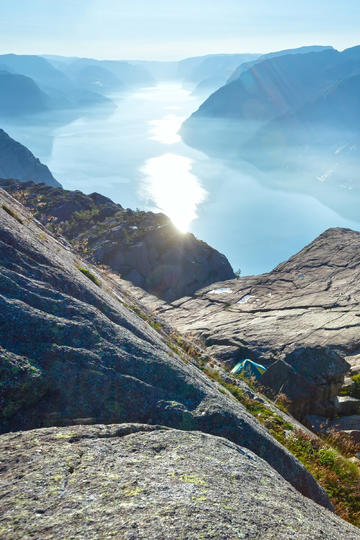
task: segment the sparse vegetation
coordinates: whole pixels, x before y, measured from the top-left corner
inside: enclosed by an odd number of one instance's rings
[[[152,318],[148,315],[141,311],[139,307],[133,304],[126,304],[126,306],[134,312],[141,318],[147,322],[151,327],[158,331],[161,329],[161,325],[152,320]]]
[[[348,439],[345,444],[338,435],[311,436],[302,431],[295,429],[293,425],[286,421],[279,415],[263,404],[250,398],[242,389],[235,385],[226,383],[218,372],[211,370],[204,370],[210,377],[218,382],[225,388],[259,421],[264,425],[277,441],[285,447],[298,459],[315,478],[328,494],[338,515],[357,526],[360,526],[360,469],[358,464],[352,462],[348,458],[356,453],[357,446]]]
[[[355,398],[360,399],[360,374],[358,374],[351,377],[352,382],[353,380],[353,385],[349,388],[346,389],[342,391],[342,395],[348,395]]]
[[[23,221],[14,210],[7,206],[8,205],[2,204],[2,209],[15,219],[21,224],[23,224]]]
[[[88,269],[78,266],[78,270],[81,272],[89,279],[95,284],[100,287],[101,285],[101,284],[98,278],[91,272]]]

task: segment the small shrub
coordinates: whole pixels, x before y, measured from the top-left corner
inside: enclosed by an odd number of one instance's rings
[[[277,407],[279,409],[288,414],[289,414],[289,408],[291,404],[291,402],[288,397],[284,394],[283,393],[279,393],[274,401],[274,403]]]
[[[346,457],[352,457],[359,453],[360,453],[360,442],[355,442],[351,435],[343,432],[329,432],[331,433],[321,434],[322,438],[331,446],[337,449],[340,453]]]
[[[86,268],[78,267],[78,270],[83,273],[83,274],[95,284],[100,287],[101,286],[100,282],[97,277],[93,274],[87,269]]]

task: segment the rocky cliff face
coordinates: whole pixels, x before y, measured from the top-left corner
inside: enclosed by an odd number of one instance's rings
[[[164,214],[127,210],[98,194],[86,195],[82,193],[50,188],[29,183],[25,185],[17,182],[0,180],[0,185],[11,193],[30,209],[39,220],[52,231],[65,237],[87,258],[99,264],[104,264],[127,280],[157,296],[169,301],[192,294],[196,290],[213,282],[234,277],[233,271],[226,257],[189,233],[181,234]]]
[[[2,432],[58,425],[133,422],[164,425],[185,430],[197,430],[226,438],[251,450],[267,462],[302,493],[324,506],[330,506],[327,496],[301,464],[269,434],[246,409],[227,392],[218,388],[199,368],[189,356],[169,347],[169,339],[151,327],[145,317],[139,317],[130,299],[122,296],[114,281],[98,274],[67,247],[48,233],[16,200],[1,189],[0,194],[0,374],[0,428]]]
[[[34,537],[43,539],[74,538],[85,540],[103,538],[143,539],[250,538],[254,539],[305,540],[314,539],[321,540],[355,540],[359,538],[358,530],[298,493],[264,461],[254,454],[224,439],[197,432],[183,432],[156,426],[123,424],[116,426],[85,426],[57,429],[47,429],[4,435],[0,438],[0,459],[3,464],[0,484],[2,494],[0,525],[1,537],[5,540]]]
[[[230,367],[244,358],[250,358],[268,366],[273,365],[265,377],[268,384],[272,376],[274,390],[288,391],[289,397],[300,405],[294,412],[300,417],[311,410],[320,414],[335,412],[333,398],[337,395],[345,374],[352,366],[358,366],[360,355],[359,316],[360,233],[345,229],[329,229],[308,246],[268,274],[246,277],[214,284],[196,293],[194,297],[181,299],[170,305],[162,304],[151,298],[147,299],[138,291],[139,298],[153,308],[176,328],[206,346],[209,353]],[[279,361],[285,362],[280,369]],[[281,370],[284,380],[279,376]]]
[[[44,183],[51,186],[60,187],[60,183],[56,181],[47,166],[43,164],[24,146],[13,139],[6,133],[0,129],[0,177],[7,178],[16,178],[22,181],[31,181],[35,183]]]

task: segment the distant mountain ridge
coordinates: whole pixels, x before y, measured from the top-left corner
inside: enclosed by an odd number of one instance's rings
[[[83,87],[73,81],[41,56],[6,54],[0,56],[0,67],[3,74],[2,76],[0,112],[3,116],[18,116],[24,114],[34,114],[46,111],[86,107],[96,105],[109,105],[111,101],[99,93]],[[11,103],[12,107],[6,107],[6,103]]]
[[[48,61],[58,70],[75,83],[86,89],[102,93],[122,90],[136,86],[142,86],[154,84],[155,80],[147,69],[141,65],[129,62],[125,60],[100,60],[88,58],[75,58],[47,56]]]
[[[359,79],[360,71],[360,46],[340,52],[330,48],[317,52],[282,54],[265,56],[252,63],[241,66],[237,72],[239,76],[212,94],[183,125],[182,133],[187,143],[204,150],[224,152],[236,156],[249,157],[251,161],[264,158],[262,153],[268,151],[268,157],[280,148],[292,144],[310,145],[314,142],[325,142],[330,153],[360,134],[358,119],[360,104]]]
[[[154,84],[158,81],[171,80],[178,81],[188,85],[194,85],[195,90],[204,92],[222,86],[237,67],[242,63],[257,59],[261,55],[249,53],[236,53],[232,54],[212,54],[173,61],[129,60],[99,60],[86,58],[64,57],[47,55],[43,56],[55,67],[71,78],[77,79],[84,77],[84,70],[93,69],[91,84],[96,86],[97,91],[107,88],[107,81],[110,76],[114,77],[110,86],[114,90],[140,85],[147,85]]]
[[[256,64],[266,60],[280,56],[295,54],[306,54],[316,52],[322,52],[326,50],[335,50],[330,46],[306,46],[293,49],[287,49],[266,54],[260,55],[256,58],[250,62],[246,62],[239,65],[237,69],[233,72],[231,76],[227,82],[229,83],[239,78],[243,72],[250,68]]]

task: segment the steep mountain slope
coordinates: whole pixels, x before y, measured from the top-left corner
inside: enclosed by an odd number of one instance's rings
[[[209,154],[228,159],[241,167],[241,159],[251,163],[260,170],[259,181],[270,187],[293,190],[310,194],[343,215],[357,219],[355,198],[359,193],[358,179],[359,171],[358,149],[360,132],[357,120],[360,108],[359,78],[360,74],[360,46],[340,52],[332,49],[304,54],[291,54],[259,59],[253,63],[242,65],[238,78],[227,84],[209,97],[191,117],[182,125],[181,132],[186,143]],[[352,196],[347,195],[352,190]]]
[[[303,54],[291,54],[276,56],[264,56],[254,62],[242,65],[237,77],[209,97],[184,125],[184,133],[195,131],[201,119],[219,119],[230,120],[240,128],[243,122],[253,122],[255,130],[273,120],[278,129],[290,121],[296,121],[296,128],[306,130],[306,121],[332,127],[334,130],[347,127],[350,118],[356,118],[359,106],[358,79],[360,72],[360,46],[340,52],[331,49]],[[351,128],[357,128],[356,122],[352,120]],[[271,123],[265,128],[271,133],[272,127]],[[241,152],[241,142],[237,141],[238,151]],[[216,131],[216,122],[212,124]],[[248,139],[252,138],[250,132]],[[211,124],[206,124],[208,129]],[[231,128],[225,126],[225,130]]]
[[[266,122],[290,110],[296,109],[306,102],[316,97],[327,88],[331,78],[326,75],[327,69],[334,65],[340,55],[337,51],[327,50],[322,52],[296,55],[293,54],[269,58],[255,64],[241,74],[239,78],[226,85],[213,94],[204,102],[193,116],[194,119],[203,117],[220,118]]]
[[[1,535],[4,540],[13,540],[21,537],[94,539],[111,537],[133,539],[247,538],[262,540],[310,540],[357,540],[360,531],[311,501],[302,497],[265,462],[252,453],[221,438],[196,432],[188,433],[153,426],[124,424],[117,426],[86,426],[57,429],[47,429],[4,435],[0,439],[0,458],[4,465],[0,484],[3,495],[0,522]]]
[[[358,120],[360,113],[360,73],[339,81],[329,87],[326,92],[320,95],[317,99],[306,104],[291,115],[299,124],[308,127],[318,128],[343,132],[358,132],[359,128]],[[286,129],[287,118],[279,119],[279,123],[283,123],[283,128]],[[360,70],[360,61],[359,63],[359,72]]]
[[[12,139],[7,133],[0,129],[0,177],[11,178],[15,177],[22,181],[32,181],[36,183],[44,183],[50,186],[60,187],[60,184],[55,179],[46,165],[42,164],[26,147]]]
[[[170,301],[185,295],[191,294],[196,290],[215,281],[233,278],[234,273],[226,257],[192,235],[180,233],[165,215],[146,212],[127,210],[98,194],[85,195],[78,191],[74,192],[34,185],[1,180],[0,185],[9,191],[31,210],[39,220],[53,231],[67,237],[87,259],[106,265],[126,279],[156,295]]]
[[[301,464],[278,443],[271,436],[242,405],[211,381],[188,356],[170,349],[163,336],[135,313],[125,298],[120,298],[115,281],[98,276],[65,245],[52,236],[11,196],[0,189],[0,315],[1,365],[0,408],[2,432],[46,426],[104,422],[135,422],[164,425],[187,430],[197,430],[224,437],[253,451],[265,460],[302,493],[326,507],[330,506],[327,496]]]
[[[40,89],[31,78],[21,75],[15,74],[0,70],[0,116],[5,118],[13,116],[27,115],[42,112],[47,110],[47,106],[48,98],[46,94],[40,90]]]

